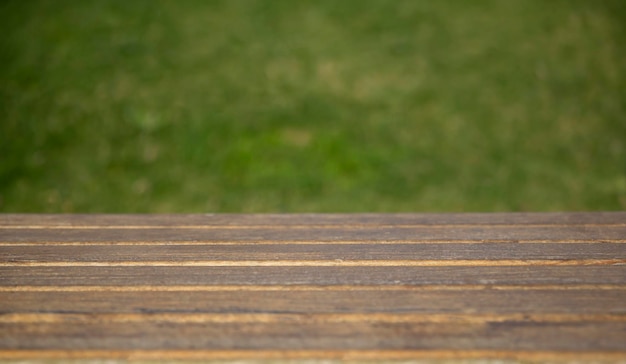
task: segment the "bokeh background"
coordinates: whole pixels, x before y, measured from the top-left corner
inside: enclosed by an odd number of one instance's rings
[[[306,212],[626,210],[626,3],[622,0],[387,0],[58,0],[0,1],[0,212]]]

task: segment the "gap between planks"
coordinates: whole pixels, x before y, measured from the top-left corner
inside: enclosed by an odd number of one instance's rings
[[[165,229],[196,229],[217,230],[224,229],[243,230],[252,229],[275,230],[306,229],[361,229],[365,228],[372,229],[415,228],[449,229],[470,227],[496,229],[506,229],[523,227],[526,228],[553,228],[574,227],[578,228],[591,227],[625,227],[626,223],[608,223],[604,224],[594,223],[575,223],[569,224],[565,223],[547,224],[489,224],[481,223],[477,224],[467,223],[435,224],[380,224],[372,223],[370,224],[310,224],[294,225],[278,224],[274,225],[262,224],[256,225],[252,224],[244,225],[117,225],[113,224],[101,225],[0,225],[0,230],[5,229],[47,229],[88,230],[111,230],[118,229],[122,230]]]
[[[492,244],[499,243],[508,244],[512,243],[525,244],[544,244],[549,243],[582,244],[626,244],[626,239],[602,239],[598,240],[586,239],[555,239],[519,240],[513,239],[509,240],[503,239],[459,240],[450,239],[444,240],[432,239],[425,239],[421,240],[351,240],[335,241],[331,240],[299,241],[285,241],[263,240],[254,241],[246,240],[204,241],[193,240],[187,241],[82,241],[78,242],[74,241],[67,242],[51,241],[21,242],[23,241],[8,241],[0,242],[0,246],[43,246],[47,247],[56,246],[158,246],[189,245],[209,246],[214,245],[318,245],[409,245],[432,244]]]
[[[626,259],[583,259],[539,260],[535,259],[529,260],[514,260],[510,259],[502,260],[368,260],[346,260],[336,259],[334,260],[279,260],[273,261],[269,260],[221,261],[180,261],[176,262],[164,261],[100,261],[96,262],[90,261],[73,261],[57,262],[35,261],[7,262],[0,262],[0,267],[143,267],[147,266],[152,267],[473,267],[484,266],[488,267],[497,266],[586,266],[609,265],[626,265]]]
[[[400,314],[390,313],[308,313],[302,314],[264,313],[126,313],[5,313],[0,315],[0,324],[103,324],[153,323],[190,324],[218,324],[241,323],[280,324],[294,323],[299,324],[377,323],[446,324],[479,324],[512,322],[539,323],[626,322],[626,314],[570,314],[548,313],[539,314],[527,313],[493,314],[462,313],[452,314],[440,314],[428,313],[424,314],[404,313]]]
[[[176,285],[172,286],[150,285],[126,286],[0,286],[0,292],[211,292],[234,291],[274,291],[285,292],[308,291],[481,291],[485,290],[504,291],[513,291],[550,290],[565,291],[588,290],[626,290],[626,284],[620,285],[600,284],[596,285],[584,284],[577,285],[422,285],[418,286],[396,285],[335,285],[331,286],[317,285]]]
[[[147,360],[151,361],[192,360],[308,360],[374,361],[387,360],[479,360],[505,360],[547,362],[579,362],[583,361],[592,362],[626,362],[626,352],[588,351],[504,350],[482,350],[475,350],[252,350],[101,350],[10,350],[0,351],[3,359],[30,359],[65,360],[69,359],[80,360],[96,359],[121,360]]]

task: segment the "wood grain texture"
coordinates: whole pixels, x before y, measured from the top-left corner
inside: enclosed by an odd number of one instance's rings
[[[238,242],[257,242],[282,243],[303,242],[311,243],[320,242],[399,242],[421,242],[434,241],[443,243],[461,241],[474,243],[478,241],[513,242],[539,241],[586,242],[600,241],[626,243],[626,225],[618,225],[526,226],[489,225],[469,226],[392,226],[354,226],[343,228],[339,226],[308,226],[252,227],[240,228],[219,226],[195,227],[164,227],[160,228],[138,227],[87,228],[81,227],[70,227],[4,228],[0,230],[0,240],[6,245],[13,243],[50,243],[73,242],[126,243],[219,242],[229,243]]]
[[[258,267],[109,267],[0,267],[0,285],[5,286],[79,286],[174,285],[192,286],[197,285],[278,285],[282,286],[303,285],[318,285],[322,286],[343,285],[472,285],[581,285],[625,284],[626,265],[612,265],[610,266],[571,266],[473,267],[469,266],[457,267]]]
[[[393,314],[414,313],[434,315],[444,313],[457,315],[466,314],[597,314],[621,315],[626,313],[623,300],[626,286],[621,288],[565,290],[549,287],[515,288],[506,290],[480,287],[462,286],[455,290],[437,287],[423,290],[411,288],[387,290],[382,287],[358,288],[340,287],[336,290],[307,287],[279,291],[263,287],[250,291],[236,287],[229,289],[210,287],[203,291],[160,291],[155,286],[151,292],[146,290],[132,291],[104,290],[95,292],[83,291],[64,291],[60,289],[42,292],[0,291],[0,312],[62,314],[68,312],[67,302],[72,302],[71,313],[81,314],[102,313],[171,313],[208,314],[237,313],[245,314],[256,313],[270,314],[275,313],[289,314],[358,313],[389,313]]]
[[[504,359],[542,362],[580,360],[626,361],[626,212],[582,213],[438,214],[164,215],[62,215],[16,214],[0,215],[0,358],[15,360],[150,360],[159,359],[172,360],[389,360]]]
[[[354,261],[392,261],[415,260],[447,261],[460,260],[541,260],[549,261],[560,260],[622,260],[626,264],[626,245],[606,243],[583,243],[579,244],[557,243],[519,244],[502,242],[504,243],[465,244],[449,244],[445,245],[428,243],[412,244],[328,244],[306,245],[266,244],[243,243],[235,245],[149,245],[120,247],[108,245],[68,246],[0,246],[0,264],[10,262],[152,262],[233,261],[331,261],[335,260]]]
[[[282,226],[318,226],[322,225],[344,227],[352,225],[391,226],[416,225],[528,225],[626,225],[626,212],[584,212],[562,213],[547,212],[547,213],[438,213],[356,214],[179,214],[175,215],[159,214],[146,215],[128,214],[86,214],[64,215],[38,214],[4,214],[0,223],[0,227],[67,227],[96,226],[104,228],[126,226],[168,227],[177,226],[267,226],[271,227]]]

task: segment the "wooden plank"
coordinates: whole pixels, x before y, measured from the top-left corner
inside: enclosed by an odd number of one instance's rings
[[[626,284],[626,265],[607,266],[505,266],[487,267],[483,266],[408,267],[397,266],[381,267],[302,267],[294,266],[272,267],[184,267],[167,266],[155,267],[150,266],[136,267],[0,267],[0,286],[81,286],[160,285],[164,286],[193,285],[315,285],[323,286],[336,285],[489,285],[599,285]]]
[[[25,359],[217,359],[412,359],[421,358],[547,360],[601,359],[611,361],[626,360],[626,212],[598,213],[433,214],[173,215],[0,215],[0,358]]]
[[[203,318],[175,315],[168,318],[146,315],[128,316],[96,315],[61,315],[51,318],[30,320],[17,316],[13,322],[0,322],[0,349],[90,349],[101,350],[206,349],[223,350],[227,349],[250,350],[266,349],[273,350],[352,350],[377,348],[381,350],[408,349],[459,349],[583,351],[587,350],[626,351],[626,322],[610,319],[585,321],[554,320],[538,317],[523,319],[516,316],[480,316],[408,317],[396,316],[372,317],[365,315],[348,317],[321,315],[283,315],[231,317],[224,315]]]
[[[183,241],[216,242],[236,242],[257,241],[280,242],[348,242],[411,241],[508,241],[512,242],[523,241],[613,241],[626,242],[626,225],[592,226],[579,225],[569,226],[457,226],[451,227],[443,225],[435,227],[431,226],[401,227],[386,226],[378,227],[298,227],[272,227],[230,228],[224,227],[194,228],[135,228],[36,228],[32,229],[14,228],[5,228],[0,230],[0,241],[7,243],[90,242],[177,242]]]
[[[339,286],[332,289],[313,286],[295,287],[221,287],[217,286],[199,287],[195,286],[196,290],[186,290],[190,287],[174,287],[170,291],[161,286],[137,287],[124,286],[120,287],[74,286],[68,290],[63,287],[46,287],[50,290],[39,291],[34,287],[8,289],[0,291],[0,313],[78,313],[82,314],[99,313],[213,313],[272,313],[289,314],[358,313],[433,314],[466,314],[470,315],[491,314],[570,314],[591,315],[595,314],[626,315],[626,285],[619,287],[592,288],[588,287],[565,289],[561,286],[535,287],[530,286],[514,287],[465,286],[397,287],[378,286],[368,287]]]
[[[11,262],[166,262],[221,261],[326,261],[333,260],[356,261],[395,261],[418,260],[442,261],[451,260],[547,260],[581,260],[585,261],[602,260],[626,263],[626,249],[622,244],[602,243],[582,243],[578,244],[556,243],[523,244],[502,242],[502,243],[466,244],[451,243],[444,246],[436,243],[394,244],[286,244],[265,244],[247,243],[224,245],[207,244],[201,245],[145,245],[120,247],[105,244],[99,245],[56,246],[50,244],[35,246],[0,246],[0,264]]]
[[[335,226],[344,227],[354,225],[378,226],[429,225],[485,225],[491,227],[499,225],[603,225],[626,225],[626,212],[622,211],[613,212],[587,212],[561,213],[557,212],[531,213],[425,213],[359,214],[154,214],[150,215],[136,214],[4,214],[0,220],[0,228],[9,227],[24,227],[28,228],[47,227],[83,227],[87,226],[104,228],[142,226],[160,228],[164,227],[215,226],[245,227],[262,226],[274,227],[281,226]]]

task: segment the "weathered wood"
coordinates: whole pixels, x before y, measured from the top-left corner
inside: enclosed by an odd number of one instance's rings
[[[404,267],[400,266],[378,267],[300,267],[296,266],[272,267],[199,267],[149,266],[139,267],[27,267],[0,267],[0,286],[70,286],[169,285],[277,285],[285,286],[300,285],[450,285],[597,285],[617,285],[626,284],[626,265],[588,266],[506,266],[486,267],[482,266],[442,267]]]
[[[616,315],[626,314],[623,300],[626,288],[607,286],[603,289],[584,287],[534,286],[485,288],[485,286],[443,286],[421,287],[376,286],[368,287],[345,286],[325,287],[314,286],[294,287],[224,287],[214,286],[168,287],[157,286],[139,287],[107,287],[87,286],[69,288],[59,287],[45,287],[54,290],[38,291],[36,287],[0,291],[0,312],[39,313],[62,314],[67,312],[84,314],[101,313],[112,313],[116,314],[139,313],[215,314],[228,313],[295,314],[358,313],[425,314],[435,315],[443,313],[452,315],[505,314],[541,315],[546,314],[599,315],[603,314]]]
[[[377,348],[381,350],[408,349],[451,350],[455,349],[530,350],[542,350],[582,352],[586,350],[625,351],[624,336],[626,322],[597,320],[566,322],[544,320],[518,320],[508,317],[476,316],[476,322],[454,319],[438,318],[426,321],[398,316],[390,318],[368,319],[367,315],[345,318],[313,315],[299,316],[272,315],[268,321],[266,317],[222,320],[204,320],[192,317],[188,320],[153,318],[148,315],[140,317],[117,317],[94,315],[79,317],[69,314],[64,321],[34,317],[32,322],[20,322],[18,317],[14,323],[0,323],[0,349],[11,349],[114,350],[196,349],[279,350],[353,350]]]
[[[586,359],[614,361],[626,359],[626,212],[599,213],[430,214],[176,215],[0,215],[0,358],[19,359],[357,359],[513,359],[535,361]]]
[[[7,227],[0,230],[0,241],[7,245],[14,243],[56,243],[79,242],[108,242],[112,243],[129,242],[153,243],[158,242],[251,242],[364,242],[399,241],[403,242],[430,241],[446,242],[451,241],[465,241],[469,242],[482,241],[562,241],[566,242],[615,241],[626,243],[626,225],[565,225],[533,226],[483,225],[393,226],[388,225],[376,226],[358,226],[277,226],[227,227],[223,226],[187,227],[112,227],[108,228],[98,227],[85,228],[77,227],[57,227],[17,228]]]
[[[242,243],[234,245],[146,245],[121,247],[108,245],[48,246],[0,246],[0,264],[23,262],[166,262],[236,261],[277,261],[302,262],[318,260],[323,261],[343,260],[348,261],[392,261],[419,260],[442,261],[465,260],[531,260],[544,261],[567,260],[621,260],[626,264],[626,245],[607,243],[549,243],[523,244],[502,242],[504,243],[462,244],[449,243],[445,245],[428,243],[402,244],[305,244],[299,245]]]
[[[86,214],[64,215],[38,214],[4,214],[0,222],[0,226],[43,227],[66,227],[93,226],[106,228],[117,226],[177,227],[184,226],[268,226],[272,227],[283,226],[335,226],[344,227],[352,225],[389,226],[416,225],[530,225],[626,225],[626,212],[578,212],[568,213],[548,212],[544,213],[443,213],[349,214],[180,214],[174,215],[164,214],[140,215],[134,214]]]

